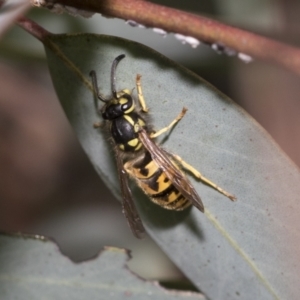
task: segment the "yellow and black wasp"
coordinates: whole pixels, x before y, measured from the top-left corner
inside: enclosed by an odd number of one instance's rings
[[[140,239],[145,230],[136,209],[128,183],[128,175],[134,179],[138,185],[149,197],[153,202],[166,209],[179,211],[193,205],[204,213],[204,206],[198,194],[187,178],[184,172],[180,169],[179,165],[190,172],[197,178],[212,187],[232,200],[236,200],[234,196],[228,193],[203,176],[194,168],[181,159],[179,156],[169,153],[157,145],[154,140],[155,138],[169,130],[184,116],[187,111],[185,107],[178,116],[167,126],[156,132],[153,131],[142,115],[147,113],[148,111],[141,88],[141,75],[137,74],[136,83],[140,111],[136,108],[136,104],[132,96],[132,91],[125,89],[117,92],[116,87],[116,68],[118,64],[125,56],[123,53],[114,59],[111,70],[111,85],[112,97],[106,100],[99,92],[96,73],[93,69],[90,73],[94,89],[99,100],[105,103],[99,111],[104,119],[112,139],[114,145],[119,177],[121,186],[123,211],[128,221],[130,227],[134,235]]]

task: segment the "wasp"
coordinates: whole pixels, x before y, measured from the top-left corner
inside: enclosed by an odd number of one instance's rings
[[[145,230],[134,203],[131,191],[129,187],[128,177],[133,178],[137,184],[153,202],[166,209],[180,211],[192,205],[204,213],[204,207],[201,199],[181,168],[191,172],[195,177],[218,191],[233,201],[235,197],[227,192],[205,177],[193,167],[187,163],[180,157],[166,151],[155,143],[155,138],[168,131],[183,118],[187,110],[183,108],[180,114],[167,126],[158,131],[154,132],[146,120],[146,115],[148,111],[141,87],[141,75],[137,74],[136,81],[137,96],[139,109],[132,94],[132,90],[126,89],[117,92],[116,85],[116,70],[118,63],[126,56],[123,53],[114,59],[111,69],[111,88],[112,96],[108,99],[102,96],[99,91],[96,73],[93,69],[90,73],[94,91],[98,99],[105,104],[98,110],[104,120],[104,125],[108,130],[115,150],[115,154],[122,194],[122,202],[123,212],[133,233],[137,238],[141,238]],[[94,127],[99,127],[99,124]]]

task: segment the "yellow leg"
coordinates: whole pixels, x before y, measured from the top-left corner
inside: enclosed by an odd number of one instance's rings
[[[147,113],[148,112],[148,108],[147,108],[145,99],[144,98],[142,91],[141,82],[141,75],[139,74],[137,74],[136,79],[136,84],[138,96],[138,99],[143,112]],[[151,133],[150,136],[151,138],[155,138],[162,134],[163,133],[171,129],[178,121],[182,119],[185,114],[187,110],[186,108],[183,108],[181,112],[168,126],[163,128],[157,132]]]
[[[191,172],[194,176],[200,180],[218,191],[222,194],[229,198],[230,200],[235,201],[236,199],[237,198],[233,195],[227,192],[205,177],[198,171],[193,167],[184,161],[180,156],[172,154],[172,155],[183,167],[185,169]]]
[[[155,138],[162,134],[163,133],[169,130],[178,122],[182,119],[185,114],[187,110],[185,107],[184,107],[179,115],[167,126],[163,128],[156,132],[150,134],[150,138]]]
[[[104,123],[103,125],[103,122],[95,122],[93,125],[94,128],[99,128],[103,127]]]
[[[137,86],[138,99],[143,112],[147,113],[148,112],[148,108],[147,108],[145,100],[142,92],[141,81],[141,75],[139,74],[137,74],[136,79],[136,88]]]

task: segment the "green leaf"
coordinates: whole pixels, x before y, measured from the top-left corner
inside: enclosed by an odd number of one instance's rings
[[[95,259],[79,263],[74,263],[60,253],[56,245],[43,237],[17,236],[0,235],[0,245],[1,249],[0,256],[0,288],[1,300],[16,299],[32,300],[48,299],[63,300],[70,299],[74,300],[97,299],[136,299],[140,300],[145,299],[205,299],[202,295],[189,292],[169,291],[161,287],[155,282],[145,281],[134,274],[127,269],[126,265],[129,255],[126,250],[112,247],[106,247]]]
[[[114,37],[81,34],[82,35],[51,35],[45,42],[51,75],[60,101],[83,147],[98,173],[115,194],[119,196],[119,186],[112,150],[106,136],[99,130],[93,128],[93,123],[101,120],[94,107],[89,72],[93,69],[97,71],[100,90],[105,95],[110,95],[110,70],[113,59],[123,53],[127,56],[120,63],[117,70],[118,89],[134,88],[136,73],[142,74],[143,90],[155,129],[159,129],[170,123],[185,105],[189,111],[164,142],[163,147],[179,155],[220,186],[237,197],[238,201],[234,203],[208,186],[191,179],[204,203],[206,211],[205,216],[195,208],[181,212],[166,211],[152,204],[140,190],[134,187],[134,193],[141,217],[149,234],[199,289],[212,299],[298,299],[300,295],[298,284],[300,276],[299,219],[300,172],[261,127],[239,107],[202,79],[154,51],[137,43]]]

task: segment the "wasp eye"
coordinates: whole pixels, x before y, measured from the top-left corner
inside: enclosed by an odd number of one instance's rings
[[[125,112],[132,107],[133,103],[131,96],[128,94],[124,94],[122,97],[122,98],[120,102],[121,106],[121,110],[124,112]]]
[[[122,105],[122,110],[125,111],[129,109],[130,108],[130,104],[128,103],[126,103]]]

